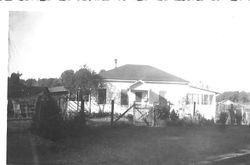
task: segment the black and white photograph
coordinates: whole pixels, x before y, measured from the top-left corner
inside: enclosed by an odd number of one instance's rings
[[[146,1],[133,3],[125,1],[109,2],[88,2],[63,8],[59,5],[48,9],[41,8],[10,10],[6,11],[7,32],[4,39],[7,43],[6,58],[7,68],[3,68],[7,74],[3,77],[6,84],[4,96],[6,103],[3,108],[7,130],[2,134],[6,137],[6,164],[11,165],[250,165],[250,80],[249,76],[250,56],[250,6],[239,2],[224,3],[219,1],[201,2],[189,2]]]

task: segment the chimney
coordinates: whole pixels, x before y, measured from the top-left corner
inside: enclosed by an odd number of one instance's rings
[[[119,60],[115,59],[115,68],[117,68],[117,61]]]

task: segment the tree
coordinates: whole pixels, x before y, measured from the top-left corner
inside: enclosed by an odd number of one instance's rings
[[[106,71],[105,69],[101,69],[99,73],[100,74]]]
[[[62,86],[62,83],[60,79],[56,78],[47,78],[49,79],[44,78],[42,79],[38,79],[38,85],[41,87],[49,87],[47,88],[58,86]]]
[[[221,94],[218,97],[217,95],[216,101],[219,102],[225,100],[230,100],[234,102],[247,103],[249,103],[250,101],[250,94],[243,91],[239,92],[240,91],[228,91],[226,92],[225,92]]]
[[[22,89],[24,87],[23,80],[19,78],[23,75],[19,73],[12,73],[10,77],[8,77],[8,97],[12,96],[16,96]]]
[[[248,103],[250,101],[249,96],[246,92],[242,91],[239,93],[239,98],[240,102],[244,103]]]
[[[82,92],[89,92],[90,90],[96,94],[98,87],[99,87],[103,84],[102,82],[102,78],[94,71],[89,68],[85,65],[84,64],[83,68],[82,68],[75,72],[74,77],[74,86],[76,91],[79,87],[80,88]]]
[[[37,86],[38,83],[36,79],[32,78],[25,80],[25,85],[28,86],[26,87]]]
[[[20,77],[23,75],[19,73],[12,73],[10,77],[9,78],[9,85],[20,85]]]
[[[64,71],[61,75],[61,78],[62,84],[64,87],[70,91],[70,93],[73,93],[75,88],[74,70],[73,72],[73,70],[68,70]]]

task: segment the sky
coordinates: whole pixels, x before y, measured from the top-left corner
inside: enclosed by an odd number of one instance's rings
[[[248,6],[238,5],[178,5],[157,5],[153,6],[145,5],[129,5],[119,6],[115,8],[111,6],[94,7],[88,8],[64,11],[60,10],[42,11],[14,11],[10,12],[9,24],[10,44],[8,73],[19,72],[23,74],[21,78],[41,78],[60,77],[61,73],[68,69],[77,70],[86,63],[92,69],[98,72],[102,69],[109,70],[115,67],[114,59],[118,59],[118,66],[129,64],[137,64],[150,65],[194,83],[201,81],[212,89],[220,92],[227,91],[242,90],[250,92],[250,79],[248,75],[250,47],[250,26],[249,22],[250,16],[250,11]]]

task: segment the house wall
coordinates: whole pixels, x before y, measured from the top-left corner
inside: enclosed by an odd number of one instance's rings
[[[148,100],[147,105],[153,105],[153,103],[159,102],[159,97],[160,91],[165,91],[164,98],[173,104],[171,108],[178,111],[181,117],[189,115],[193,116],[194,103],[187,104],[186,100],[187,98],[187,94],[211,95],[213,95],[212,104],[204,105],[200,103],[196,103],[196,112],[198,111],[201,115],[208,119],[214,118],[216,109],[216,97],[214,92],[193,88],[187,85],[179,84],[163,84],[149,83],[145,83],[142,85],[137,87],[135,90],[148,90],[147,96],[144,97],[145,101],[148,96]],[[91,108],[91,112],[100,112],[98,111],[111,112],[111,100],[114,99],[115,101],[114,109],[114,113],[122,113],[131,106],[132,106],[135,100],[135,94],[130,89],[128,92],[128,96],[129,100],[128,105],[121,105],[121,90],[127,89],[134,83],[126,82],[113,82],[107,84],[106,104],[97,104],[96,98],[94,97],[91,98],[91,106],[90,106],[89,102],[85,102],[86,110]],[[127,113],[133,114],[132,109]]]
[[[196,112],[198,112],[203,116],[208,119],[215,119],[216,109],[216,94],[213,92],[208,91],[194,88],[190,87],[189,87],[187,91],[187,93],[192,94],[197,94],[201,96],[202,95],[212,95],[212,101],[210,105],[210,103],[206,105],[202,104],[201,101],[200,99],[199,102],[196,102],[195,109]],[[194,110],[194,103],[189,103],[191,104],[186,104],[185,107],[186,112],[192,115]]]
[[[85,108],[88,110],[92,109],[91,110],[91,112],[95,112],[96,113],[100,111],[106,112],[110,112],[111,110],[111,102],[114,98],[115,102],[114,109],[115,109],[114,113],[122,113],[131,106],[133,105],[134,101],[131,100],[135,100],[135,97],[133,93],[129,92],[128,93],[129,100],[128,105],[121,105],[121,90],[126,89],[128,89],[129,86],[133,84],[134,83],[130,83],[116,82],[114,83],[107,83],[106,100],[106,104],[98,104],[97,102],[97,98],[93,96],[91,98],[91,104],[90,106],[90,102],[85,102]],[[132,114],[132,111],[128,113]]]
[[[97,112],[101,110],[101,111],[108,112],[111,110],[111,100],[114,99],[115,103],[114,107],[115,109],[115,113],[122,113],[131,106],[132,106],[135,100],[135,95],[132,91],[128,91],[128,96],[129,100],[128,105],[121,105],[121,90],[127,89],[134,83],[122,82],[114,82],[108,84],[107,92],[106,97],[106,104],[104,105],[98,105],[96,99],[97,98],[92,97],[91,110],[91,112]],[[149,90],[148,94],[147,95],[143,95],[143,99],[146,100],[151,96],[150,92],[155,94],[156,95],[157,95],[154,101],[157,102],[159,101],[159,92],[162,91],[166,91],[166,93],[165,98],[169,101],[175,105],[175,108],[181,104],[180,100],[184,100],[182,99],[186,97],[185,96],[187,89],[187,85],[167,84],[162,84],[146,83],[142,85],[144,86],[137,87],[136,90]],[[87,109],[90,107],[89,102],[85,102],[85,107],[89,107]],[[149,105],[153,105],[154,104],[148,102],[147,104]],[[132,114],[132,110],[128,113]]]

